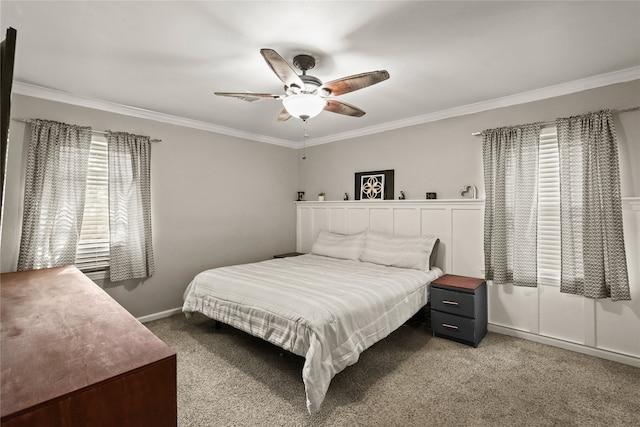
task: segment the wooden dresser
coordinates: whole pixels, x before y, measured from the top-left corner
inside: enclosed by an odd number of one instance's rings
[[[177,426],[176,375],[176,353],[146,328],[99,287],[73,266],[32,271],[2,274],[0,278],[1,324],[0,366],[1,370],[1,427],[28,426]]]

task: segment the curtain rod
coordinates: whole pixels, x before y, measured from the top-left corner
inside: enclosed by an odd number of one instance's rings
[[[612,110],[612,114],[617,114],[627,112],[638,110],[640,110],[640,106],[634,106],[636,107],[625,108],[627,109],[616,110]],[[555,119],[554,121],[548,121],[539,123],[543,126],[547,126],[552,125],[556,123]],[[484,132],[474,132],[470,135],[475,136],[482,136]]]
[[[33,119],[26,119],[12,118],[11,120],[18,122],[27,123],[31,123]],[[93,130],[92,128],[92,133],[103,135],[107,135],[108,131],[103,131]],[[163,140],[157,139],[150,139],[150,142],[154,143],[158,143],[162,141]]]

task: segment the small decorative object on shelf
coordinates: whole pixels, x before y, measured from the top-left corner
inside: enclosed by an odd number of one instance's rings
[[[304,196],[305,192],[303,191],[298,191],[297,194],[297,201],[302,201],[304,200]]]
[[[349,196],[348,193],[345,192],[344,195],[343,200],[345,200],[345,201],[349,200]]]
[[[325,199],[325,194],[326,193],[322,192],[318,194],[318,201],[324,201]]]
[[[426,199],[437,199],[437,194],[434,192],[426,192]]]
[[[431,323],[433,335],[446,338],[476,347],[487,333],[488,314],[487,309],[487,289],[485,279],[447,274],[431,282],[430,286],[431,306]]]
[[[469,198],[476,199],[477,197],[477,189],[475,185],[471,184],[466,184],[468,185],[464,185],[462,189],[460,190],[459,194],[461,198]]]
[[[398,200],[405,200],[405,195],[403,191],[400,191],[399,193]]]

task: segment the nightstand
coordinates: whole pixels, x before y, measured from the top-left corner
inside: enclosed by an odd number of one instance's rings
[[[453,275],[445,275],[431,282],[430,288],[431,308],[431,323],[434,336],[446,338],[476,347],[487,333],[487,287],[484,279]]]
[[[272,257],[277,258],[282,258],[293,257],[303,255],[303,253],[295,252],[292,252],[288,253],[275,255]]]

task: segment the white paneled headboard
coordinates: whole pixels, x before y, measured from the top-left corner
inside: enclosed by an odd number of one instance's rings
[[[368,228],[396,235],[436,235],[440,240],[436,263],[446,273],[478,277],[484,277],[483,233],[483,200],[461,199],[457,200],[354,201],[296,202],[297,210],[297,252],[309,253],[318,232],[323,229],[338,233],[351,234]]]

